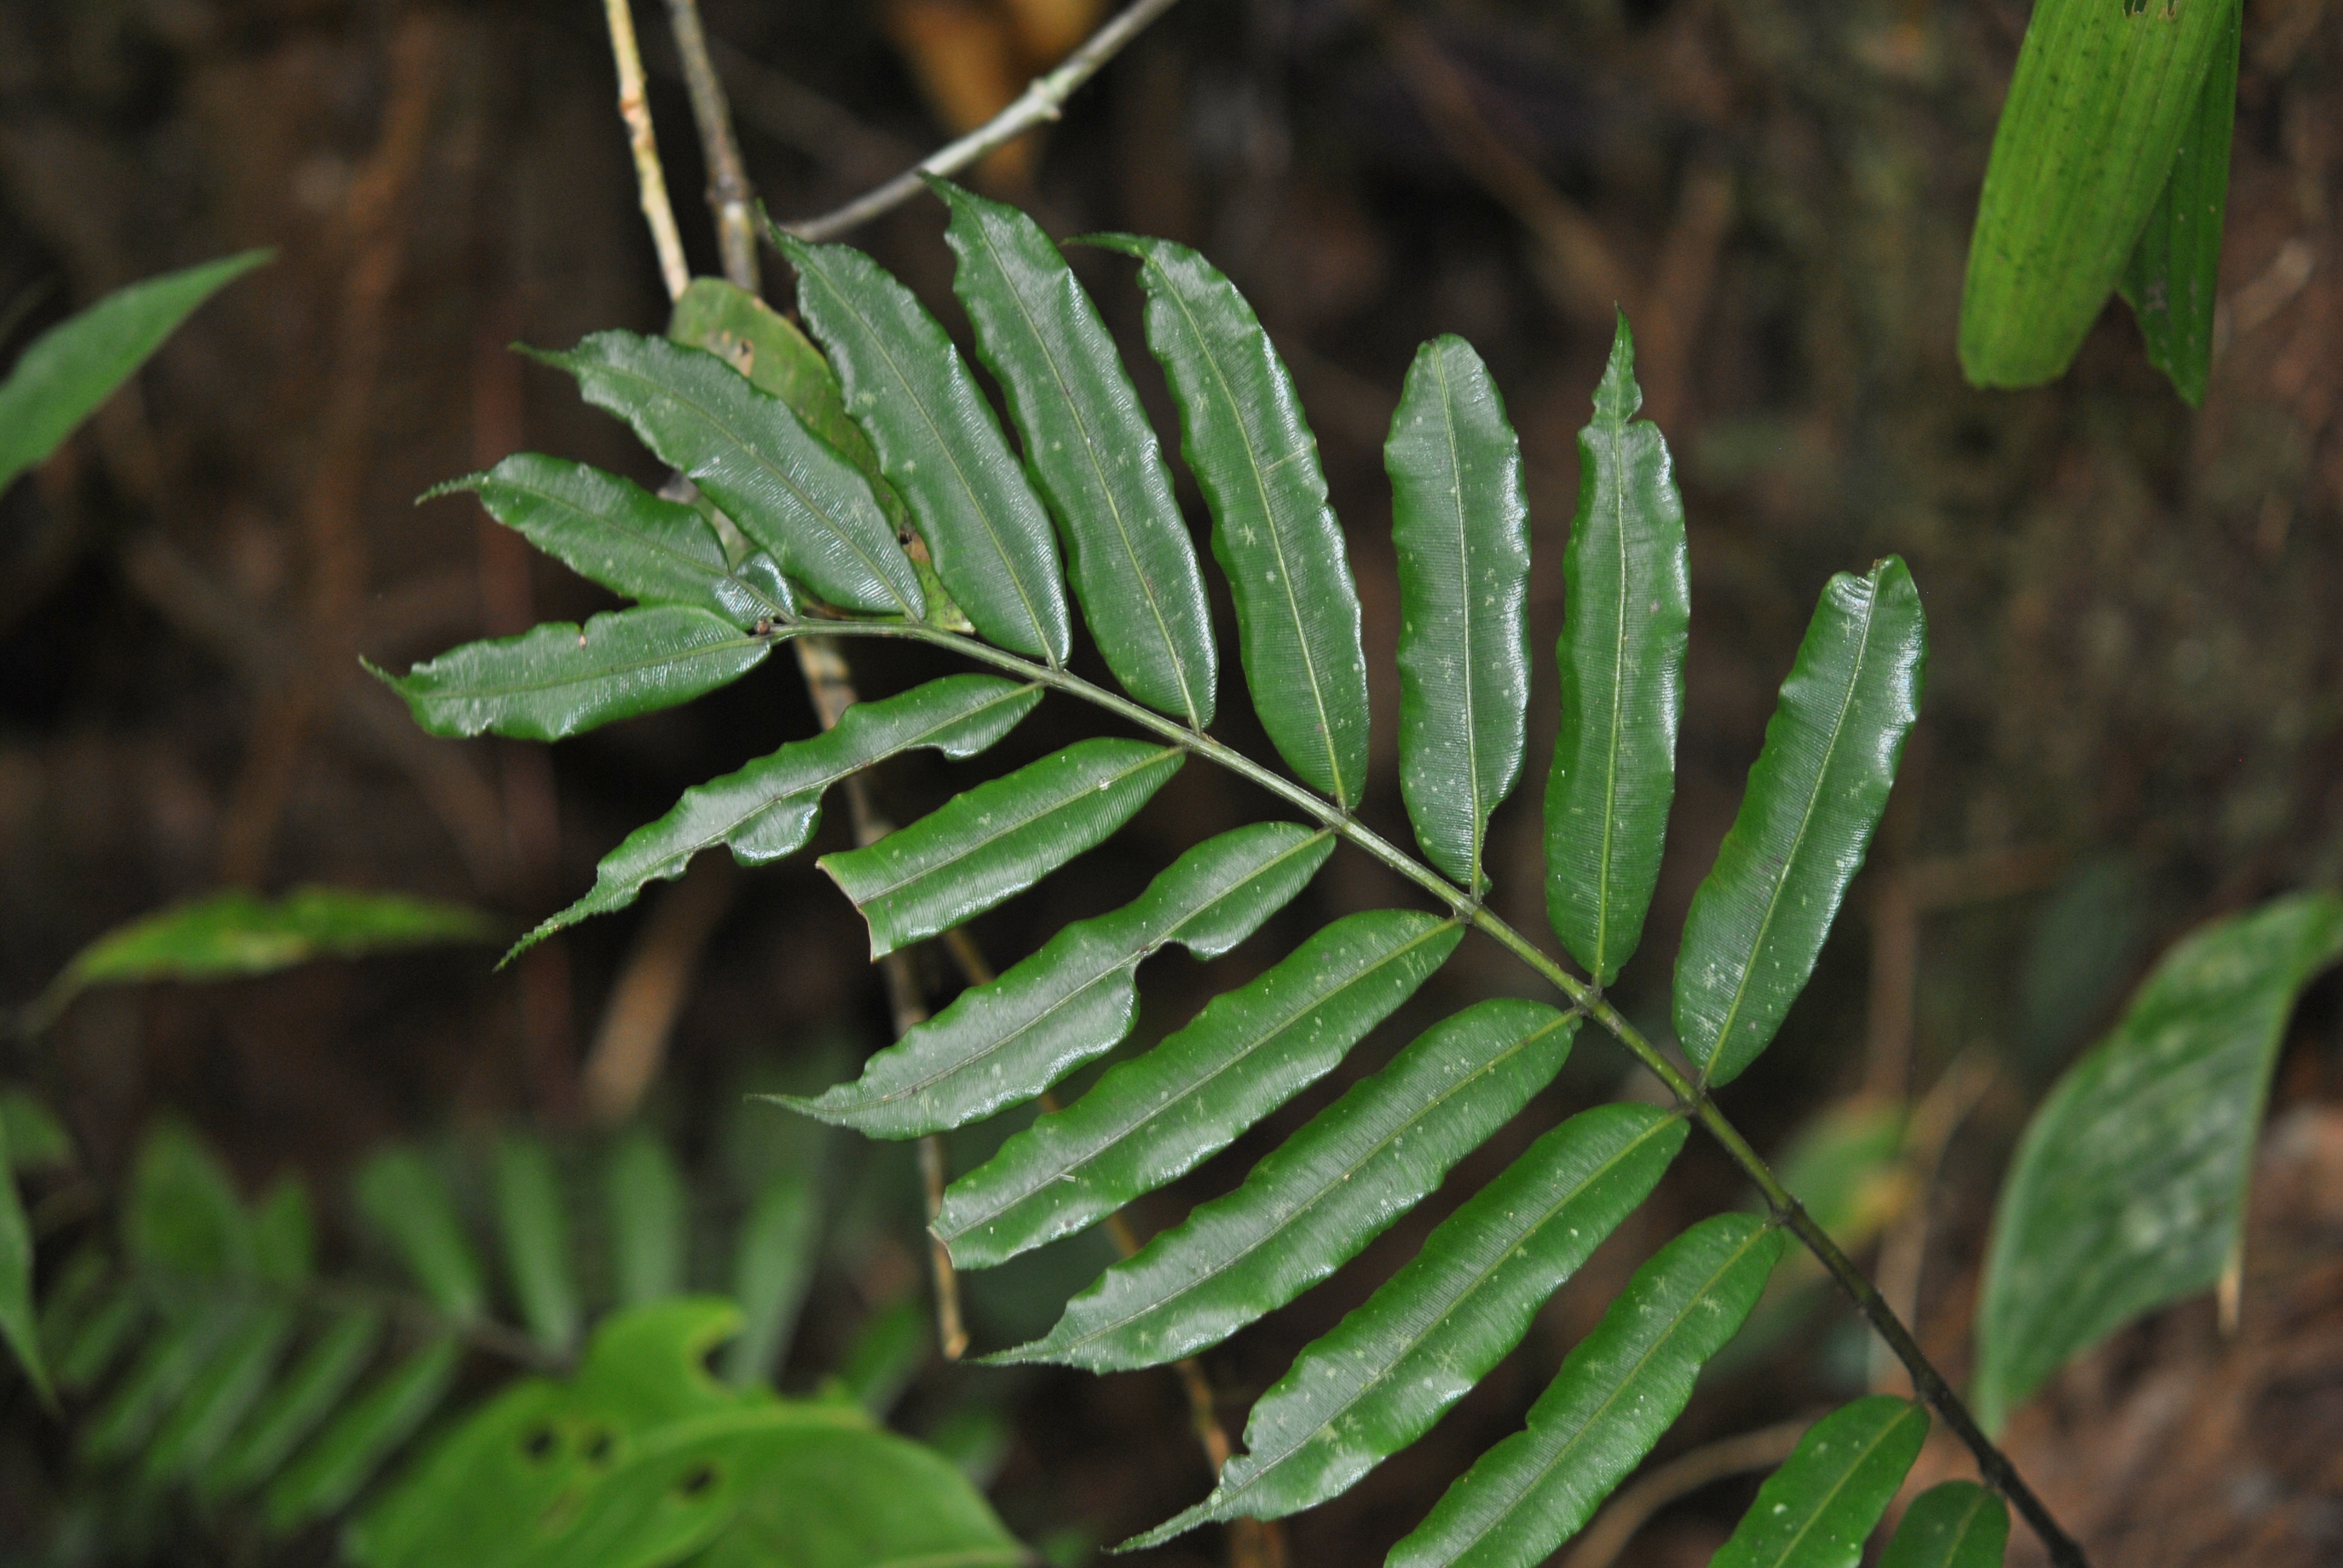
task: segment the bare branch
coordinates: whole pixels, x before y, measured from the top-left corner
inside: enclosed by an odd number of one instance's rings
[[[652,234],[665,286],[671,299],[680,296],[689,283],[689,270],[658,150],[646,95],[641,57],[628,0],[605,0],[606,18],[618,75],[619,112],[628,128],[636,170],[641,206]]]
[[[749,293],[758,293],[759,283],[753,195],[745,173],[724,87],[712,62],[697,0],[666,0],[670,25],[710,179],[707,197],[715,213],[722,264],[728,280]]]

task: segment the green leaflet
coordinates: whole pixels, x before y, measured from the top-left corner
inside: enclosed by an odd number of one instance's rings
[[[2286,898],[2193,931],[2159,961],[2112,1033],[2065,1073],[2030,1121],[2000,1195],[1978,1307],[1975,1398],[1979,1420],[1990,1432],[2057,1367],[2135,1316],[2212,1284],[2239,1243],[2252,1153],[2286,1021],[2302,988],[2343,955],[2343,899],[2323,891]]]
[[[649,880],[680,877],[697,852],[727,844],[739,863],[759,866],[794,853],[809,840],[820,825],[821,799],[829,788],[873,763],[912,748],[932,747],[957,761],[978,754],[1000,739],[1039,704],[1042,689],[988,676],[964,674],[942,678],[895,697],[854,704],[832,730],[789,745],[733,772],[687,790],[667,815],[632,833],[599,862],[593,889],[544,922],[516,946],[515,953],[577,920],[628,906]]]
[[[147,1270],[168,1282],[176,1297],[185,1286],[206,1281],[252,1279],[256,1263],[251,1221],[230,1176],[206,1145],[183,1125],[165,1123],[143,1139],[132,1172],[121,1222],[126,1252]]]
[[[930,1352],[930,1336],[927,1306],[918,1294],[904,1297],[866,1321],[835,1373],[835,1386],[843,1395],[860,1405],[876,1421],[883,1420],[908,1387]]]
[[[611,1154],[604,1171],[610,1222],[612,1270],[617,1303],[623,1310],[682,1294],[685,1278],[689,1203],[683,1180],[665,1142],[647,1130],[638,1128],[627,1133]]]
[[[74,1141],[54,1112],[35,1094],[18,1088],[0,1088],[0,1139],[5,1139],[5,1155],[0,1168],[19,1171],[74,1166],[77,1161]]]
[[[1858,1568],[1865,1543],[1917,1457],[1927,1435],[1930,1419],[1923,1407],[1895,1396],[1877,1395],[1854,1402],[1816,1422],[1801,1439],[1789,1459],[1765,1481],[1728,1541],[1711,1560],[1711,1568]]]
[[[1728,1083],[1765,1050],[1807,979],[1884,809],[1906,739],[1918,713],[1926,633],[1918,595],[1902,561],[1891,556],[1862,578],[1839,573],[1827,584],[1772,718],[1737,816],[1688,912],[1675,973],[1674,1026],[1704,1087]]]
[[[1260,1161],[1235,1192],[1202,1205],[1077,1295],[1044,1338],[986,1360],[996,1362],[1051,1362],[1103,1371],[1157,1365],[1212,1346],[1324,1279],[1438,1184],[1450,1167],[1517,1112],[1561,1069],[1580,1017],[1520,1000],[1497,999],[1467,1008],[1425,1032],[1380,1071],[1363,1081]]]
[[[104,1465],[126,1459],[144,1446],[157,1424],[186,1394],[212,1359],[246,1319],[246,1313],[234,1308],[219,1311],[216,1303],[206,1303],[182,1312],[150,1341],[109,1396],[91,1416],[79,1444],[85,1460]]]
[[[45,461],[73,430],[143,364],[195,309],[236,276],[274,257],[273,250],[253,250],[130,285],[46,331],[25,349],[0,388],[0,490],[5,490],[21,473]]]
[[[2033,12],[1988,162],[1962,297],[1959,348],[1964,372],[1978,386],[2016,387],[2037,384],[2063,372],[2116,285],[2174,168],[2176,153],[2198,106],[2200,89],[2240,0],[2154,0],[2137,12],[2112,0],[2043,0]]]
[[[274,1531],[286,1532],[346,1505],[365,1484],[389,1452],[408,1437],[439,1405],[451,1387],[461,1359],[461,1342],[449,1334],[433,1341],[392,1370],[329,1422],[298,1458],[267,1488],[263,1505],[264,1517]]]
[[[710,609],[744,631],[765,620],[791,618],[796,607],[767,556],[734,568],[717,532],[696,508],[648,493],[631,481],[583,464],[524,452],[505,458],[488,471],[448,482],[426,493],[426,499],[458,491],[471,490],[491,516],[585,578],[626,597],[651,604],[690,605]]]
[[[1484,839],[1488,817],[1519,779],[1524,743],[1528,684],[1526,598],[1531,553],[1519,444],[1497,388],[1478,355],[1462,337],[1448,334],[1426,343],[1413,362],[1384,449],[1393,496],[1393,533],[1401,600],[1401,782],[1409,814],[1428,861],[1460,885],[1476,893],[1485,889]]]
[[[1120,829],[1181,768],[1184,751],[1130,739],[1087,739],[955,797],[930,815],[868,847],[823,856],[817,863],[861,910],[870,925],[872,958],[943,931],[1025,890]]]
[[[783,1171],[767,1182],[744,1218],[738,1237],[731,1292],[741,1312],[741,1332],[726,1346],[721,1365],[725,1382],[736,1387],[769,1384],[779,1371],[813,1275],[820,1234],[819,1194],[811,1179],[798,1171]]]
[[[1687,1135],[1681,1117],[1644,1105],[1614,1104],[1591,1109],[1548,1133],[1433,1231],[1417,1256],[1330,1332],[1302,1350],[1285,1376],[1254,1404],[1245,1430],[1246,1453],[1229,1461],[1211,1498],[1131,1544],[1155,1544],[1207,1520],[1280,1517],[1341,1494],[1380,1462],[1419,1439],[1518,1343],[1539,1308],[1655,1185]]]
[[[1098,311],[1047,236],[1027,215],[938,178],[929,182],[952,212],[947,238],[958,260],[954,286],[973,324],[978,354],[1005,392],[1030,475],[1055,515],[1085,620],[1109,668],[1134,699],[1202,730],[1214,718],[1218,653],[1200,567],[1155,434]]]
[[[271,1304],[251,1312],[189,1387],[186,1395],[166,1415],[141,1460],[142,1475],[151,1484],[194,1473],[219,1452],[247,1413],[266,1392],[292,1336],[295,1316],[289,1305]]]
[[[2009,1528],[2007,1507],[1998,1496],[1975,1483],[1954,1480],[1929,1489],[1909,1505],[1880,1561],[1880,1568],[2001,1568]]]
[[[199,1493],[213,1498],[242,1494],[278,1471],[303,1440],[340,1402],[370,1357],[383,1329],[380,1316],[369,1309],[343,1310],[233,1440],[232,1443],[198,1478]]]
[[[781,235],[777,240],[799,274],[799,309],[835,362],[850,409],[875,447],[887,479],[910,505],[932,553],[937,574],[980,633],[994,644],[1061,665],[1068,654],[1071,632],[1056,547],[1047,513],[1030,487],[970,371],[943,329],[906,288],[867,256],[845,246],[810,246]]]
[[[630,608],[596,615],[583,625],[549,621],[513,637],[463,645],[412,668],[405,678],[375,672],[407,702],[417,725],[435,735],[467,738],[486,731],[522,739],[558,740],[611,722],[675,707],[728,684],[765,659],[772,639],[740,628],[711,611],[684,605]]]
[[[1365,911],[1336,920],[1252,982],[1213,999],[1192,1021],[1144,1055],[1111,1068],[1088,1094],[1065,1111],[1048,1113],[1006,1141],[991,1161],[949,1186],[933,1228],[961,1268],[987,1267],[1081,1228],[1191,1170],[1339,1063],[1347,1050],[1416,990],[1454,950],[1463,931],[1454,922],[1414,911]]]
[[[55,1407],[55,1392],[43,1354],[34,1302],[34,1246],[29,1226],[16,1184],[5,1126],[0,1126],[0,1333],[45,1406]]]
[[[1451,1487],[1420,1526],[1392,1550],[1386,1568],[1439,1568],[1460,1562],[1476,1568],[1534,1568],[1584,1524],[1598,1504],[1641,1460],[1684,1407],[1700,1367],[1732,1338],[1754,1306],[1782,1249],[1783,1235],[1754,1216],[1725,1213],[1696,1224],[1666,1245],[1638,1271],[1592,1332],[1571,1351],[1558,1374],[1529,1412],[1526,1429],[1491,1448]]]
[[[256,1276],[267,1285],[295,1291],[309,1283],[314,1269],[314,1221],[307,1189],[298,1177],[287,1174],[276,1182],[254,1216],[252,1230]]]
[[[860,1081],[835,1086],[816,1099],[782,1098],[794,1110],[878,1137],[904,1138],[958,1126],[1036,1095],[1075,1067],[1110,1050],[1128,1033],[1136,1020],[1135,970],[1146,958],[1170,942],[1181,942],[1199,958],[1214,958],[1234,947],[1303,888],[1332,850],[1332,836],[1287,823],[1258,823],[1224,833],[1192,848],[1122,909],[1062,928],[1041,950],[990,983],[967,989],[939,1014],[870,1058]]]
[[[2117,287],[2137,317],[2149,360],[2170,377],[2181,397],[2192,407],[2201,406],[2209,372],[2219,257],[2229,168],[2241,37],[2241,5],[2223,5],[2225,18],[2192,113],[2184,126],[2173,168],[2131,253]]]
[[[1301,779],[1347,809],[1357,806],[1365,783],[1369,708],[1359,605],[1341,528],[1329,506],[1315,445],[1288,372],[1248,303],[1222,274],[1196,252],[1166,240],[1112,234],[1089,241],[1141,259],[1148,339],[1171,384],[1182,419],[1182,450],[1212,512],[1212,551],[1229,579],[1238,617],[1242,660],[1258,716],[1278,751]]]
[[[772,554],[783,569],[841,608],[920,618],[926,607],[916,576],[867,479],[837,449],[810,432],[789,405],[764,393],[713,354],[624,332],[606,331],[586,338],[571,352],[539,357],[577,377],[585,399],[625,418],[648,447],[693,479],[749,538]]]
[[[444,1181],[425,1159],[411,1148],[395,1147],[371,1157],[359,1170],[353,1183],[359,1211],[388,1240],[426,1294],[440,1311],[458,1322],[473,1322],[483,1316],[487,1299],[485,1276]]]
[[[507,1271],[523,1323],[540,1346],[557,1354],[567,1352],[578,1334],[582,1312],[571,1272],[568,1221],[550,1154],[541,1140],[510,1132],[500,1139],[496,1153],[495,1182],[498,1229],[504,1247]]]
[[[1548,910],[1553,928],[1596,983],[1608,986],[1636,948],[1657,877],[1672,800],[1689,619],[1688,561],[1684,515],[1666,444],[1654,423],[1633,419],[1643,396],[1633,377],[1633,336],[1623,313],[1604,374],[1594,396],[1594,419],[1579,433],[1581,491],[1564,559],[1566,621],[1556,650],[1562,682],[1561,715],[1544,807]]]

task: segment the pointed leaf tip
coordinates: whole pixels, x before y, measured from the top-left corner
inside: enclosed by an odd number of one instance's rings
[[[1634,375],[1634,339],[1631,326],[1624,309],[1618,310],[1614,339],[1593,401],[1598,418],[1621,423],[1633,418],[1640,409],[1644,397]]]

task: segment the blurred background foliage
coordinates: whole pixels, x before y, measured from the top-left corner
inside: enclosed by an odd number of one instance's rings
[[[2250,0],[2210,392],[2192,415],[2150,367],[2119,309],[2052,387],[2016,395],[1966,387],[1952,348],[1976,187],[2026,13],[2018,0],[1186,0],[1074,100],[1061,125],[995,156],[977,182],[1053,231],[1130,228],[1202,246],[1245,289],[1311,408],[1368,618],[1369,669],[1391,671],[1397,638],[1381,442],[1413,347],[1445,330],[1471,337],[1493,367],[1523,436],[1539,559],[1533,626],[1557,632],[1574,436],[1608,342],[1614,301],[1634,318],[1648,407],[1682,467],[1695,566],[1689,687],[1677,802],[1653,930],[1673,930],[1722,836],[1808,607],[1830,571],[1902,553],[1933,622],[1926,711],[1849,920],[1767,1062],[1728,1097],[1770,1151],[1797,1151],[1956,1375],[1992,1190],[2022,1116],[2182,929],[2286,887],[2343,875],[2343,8],[2331,0]],[[0,0],[0,352],[127,280],[255,245],[280,260],[215,302],[0,511],[0,999],[35,995],[85,942],[157,905],[226,886],[347,885],[492,909],[518,926],[568,901],[595,859],[689,784],[813,729],[806,695],[784,663],[702,702],[548,749],[417,733],[359,668],[599,608],[464,498],[409,504],[430,485],[523,447],[659,479],[619,427],[507,349],[608,327],[657,331],[667,315],[637,207],[598,9],[581,0]],[[390,1138],[534,1122],[558,1139],[641,1108],[691,1164],[725,1160],[745,1078],[821,1082],[887,1035],[859,926],[808,859],[749,875],[717,867],[496,972],[462,948],[263,979],[95,992],[22,1064],[108,1181],[167,1110],[221,1149],[248,1192],[287,1166],[340,1191],[345,1172]],[[2343,990],[2331,978],[2298,1018],[2280,1073],[2234,1332],[2187,1307],[2122,1337],[2071,1373],[2012,1432],[2019,1461],[2085,1532],[2122,1520],[2115,1561],[2308,1562],[2343,1543]],[[706,0],[750,175],[784,220],[810,216],[976,123],[1102,14],[1095,0]],[[1170,1375],[1004,1383],[1012,1432],[992,1495],[1025,1537],[1114,1540],[1201,1492],[1204,1464]],[[1536,1390],[1660,1237],[1741,1201],[1730,1170],[1701,1146],[1547,1311],[1522,1351],[1373,1486],[1289,1526],[1297,1561],[1368,1563]],[[1372,1262],[1207,1358],[1225,1423],[1467,1191],[1590,1092],[1608,1091],[1622,1060],[1590,1045],[1540,1106],[1371,1250]],[[807,1312],[809,1366],[907,1293],[926,1264],[910,1148],[871,1148]],[[1119,839],[976,930],[992,959],[1131,896],[1180,844],[1235,822],[1228,778],[1187,769]],[[1661,1458],[1885,1376],[1820,1293],[1722,1369]],[[1240,1143],[1237,1158],[1139,1206],[1143,1231],[1222,1184],[1412,1032],[1473,997],[1520,984],[1493,951],[1467,946],[1342,1070]],[[1320,922],[1404,891],[1351,856],[1212,977],[1179,958],[1154,981],[1134,1050]],[[695,271],[718,270],[674,53],[653,0],[639,5],[651,95]],[[1022,1338],[1101,1260],[1055,1250],[974,1282],[979,1348]],[[58,1459],[21,1384],[0,1392],[0,1540],[50,1505]],[[940,213],[916,202],[852,235],[960,330]],[[1725,1482],[1664,1508],[1631,1561],[1704,1561],[1755,1482]],[[1367,818],[1405,834],[1395,776],[1395,683],[1376,699]],[[950,788],[945,765],[893,765],[880,805],[908,821]],[[1139,300],[1111,257],[1076,256],[1130,353]],[[1645,1029],[1664,1024],[1666,958],[1654,951],[1614,993]],[[1537,813],[1525,792],[1498,815],[1493,852],[1537,863]],[[862,645],[856,675],[869,695],[912,679],[918,654]],[[1055,709],[1005,743],[1022,761],[1071,738]],[[1497,879],[1501,913],[1542,927],[1534,874]],[[1549,677],[1533,703],[1533,755],[1551,745]],[[1219,1553],[1209,1531],[1150,1556]]]

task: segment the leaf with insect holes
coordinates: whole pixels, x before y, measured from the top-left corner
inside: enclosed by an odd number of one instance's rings
[[[1822,1419],[1805,1432],[1788,1459],[1765,1483],[1725,1544],[1712,1557],[1712,1568],[1857,1568],[1865,1543],[1917,1457],[1929,1431],[1929,1416],[1920,1405],[1886,1394],[1856,1401]]]
[[[1578,1015],[1523,1000],[1499,998],[1467,1008],[1421,1036],[1379,1072],[1361,1081],[1256,1165],[1238,1191],[1203,1205],[1075,1296],[1044,1338],[985,1359],[998,1362],[1046,1362],[1103,1370],[1153,1366],[1209,1348],[1322,1281],[1438,1185],[1451,1166],[1511,1118],[1559,1071],[1579,1022]]]
[[[1027,215],[940,179],[930,180],[952,214],[946,237],[959,261],[953,285],[973,324],[978,354],[1005,391],[1029,474],[1054,512],[1076,595],[1101,656],[1118,681],[1139,701],[1202,729],[1213,720],[1218,665],[1208,602],[1197,558],[1154,432],[1100,314],[1053,244]]]
[[[1231,585],[1238,618],[1242,660],[1257,715],[1280,754],[1301,779],[1346,809],[1357,806],[1365,785],[1369,708],[1360,608],[1341,528],[1327,503],[1325,478],[1290,374],[1251,307],[1229,280],[1196,252],[1169,241],[1113,234],[1088,241],[1141,259],[1148,339],[1169,380],[1182,418],[1182,451],[1212,513],[1212,550]]]
[[[1175,940],[1202,959],[1227,952],[1302,890],[1332,850],[1331,836],[1286,823],[1262,823],[1223,833],[1187,851],[1136,900],[1118,910],[1065,927],[1035,954],[988,984],[970,987],[938,1015],[872,1056],[860,1079],[811,1099],[784,1098],[793,1109],[880,1137],[904,1138],[958,1126],[1036,1095],[1074,1068],[1111,1049],[1127,1034],[1136,1019],[1135,970],[1146,958]]]
[[[1011,774],[969,789],[921,819],[867,847],[824,856],[817,863],[862,911],[870,926],[872,958],[944,931],[1029,888],[1120,829],[1182,766],[1184,751],[1133,740],[1097,738],[1075,744]]]
[[[1005,1142],[991,1161],[948,1187],[932,1229],[961,1268],[987,1267],[1081,1228],[1186,1172],[1337,1065],[1352,1046],[1410,997],[1453,952],[1463,932],[1455,922],[1413,911],[1380,910],[1350,915],[1322,930],[1254,981],[1213,1000],[1192,1021],[1141,1057],[1116,1065],[1072,1107],[1045,1114]]]

